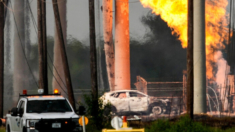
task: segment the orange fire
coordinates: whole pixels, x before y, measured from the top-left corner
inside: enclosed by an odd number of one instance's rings
[[[228,0],[206,0],[206,56],[207,78],[210,79],[214,79],[213,66],[212,62],[216,63],[216,60],[214,58],[214,53],[216,50],[225,48],[224,42],[227,40],[228,36],[228,29],[227,27],[228,23],[227,19],[226,8],[228,4]],[[160,15],[163,20],[167,22],[169,27],[172,29],[172,34],[176,34],[180,37],[177,38],[181,41],[183,49],[187,47],[187,1],[189,0],[140,0],[140,1],[144,7],[148,7],[152,9],[152,12],[156,14],[156,15]]]

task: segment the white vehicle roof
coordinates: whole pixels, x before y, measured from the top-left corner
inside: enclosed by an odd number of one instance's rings
[[[29,100],[64,100],[65,98],[63,96],[59,95],[48,95],[50,96],[46,95],[40,95],[42,96],[38,95],[36,96],[24,96],[21,98],[25,98]]]

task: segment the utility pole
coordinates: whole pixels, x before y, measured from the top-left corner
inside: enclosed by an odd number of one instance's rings
[[[188,0],[188,39],[187,56],[187,112],[191,119],[193,119],[193,0]]]
[[[59,41],[60,43],[58,36],[57,29],[55,29],[54,36],[54,49],[53,51],[54,53],[53,66],[54,64],[53,73],[54,76],[52,80],[52,85],[53,89],[57,89],[61,91],[62,91],[61,94],[66,97],[68,97],[67,92],[67,88],[65,84],[66,82],[63,67],[64,69],[63,64],[61,56],[61,51]],[[67,0],[60,0],[58,3],[58,7],[60,18],[63,35],[64,40],[68,40],[67,39],[67,4]],[[68,42],[64,41],[64,44],[66,48],[67,43]]]
[[[194,26],[193,31],[193,53],[194,51],[193,57],[194,65],[193,63],[194,69],[193,67],[194,71],[194,96],[194,111],[193,109],[194,114],[197,114],[206,113],[206,63],[205,38],[205,0],[194,0],[193,3],[193,22]]]
[[[69,68],[65,47],[63,35],[61,24],[59,12],[57,2],[57,0],[52,0],[53,4],[53,7],[55,19],[56,27],[58,35],[59,41],[61,42],[59,42],[61,49],[61,55],[63,63],[65,77],[68,94],[68,97],[70,102],[74,109],[76,108],[75,105],[73,90],[72,86],[70,73]]]
[[[43,20],[43,15],[45,16],[45,12],[43,13],[43,9],[42,7],[44,6],[42,6],[44,2],[40,0],[37,1],[38,13],[38,44],[39,60],[39,87],[40,89],[44,89],[44,93],[47,94],[48,94],[47,77],[47,75],[45,71],[47,70],[47,66],[45,65],[47,65],[45,61],[45,53],[44,49],[46,46],[44,42],[45,42],[45,27],[42,26],[45,26],[45,20]]]
[[[42,32],[43,48],[43,61],[44,61],[43,65],[43,69],[44,75],[43,74],[44,86],[44,94],[48,94],[48,77],[47,62],[47,35],[46,20],[46,1],[42,0],[41,0],[42,14]]]
[[[3,77],[4,73],[4,19],[5,21],[4,16],[5,18],[4,11],[4,0],[2,0],[0,3],[0,100],[1,98],[0,105],[0,117],[3,118],[3,108],[4,100],[3,96],[4,90],[4,75]]]
[[[89,0],[89,15],[90,33],[90,62],[91,74],[91,78],[92,96],[92,101],[94,108],[93,110],[92,108],[92,116],[95,118],[97,118],[98,112],[98,93],[97,76],[97,70],[96,53],[96,44],[95,27],[95,19],[94,4],[95,6],[94,0]]]

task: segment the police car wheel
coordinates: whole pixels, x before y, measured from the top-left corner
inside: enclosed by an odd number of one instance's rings
[[[9,124],[7,127],[7,132],[11,132],[10,129]]]
[[[27,130],[24,126],[23,131],[23,132],[27,132]]]

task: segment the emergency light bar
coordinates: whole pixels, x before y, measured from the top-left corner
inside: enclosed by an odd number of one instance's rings
[[[54,89],[54,94],[59,94],[59,90],[58,89]]]
[[[22,95],[20,94],[18,95],[23,96],[45,96],[58,95],[62,95],[60,94],[58,89],[54,89],[53,94],[42,94],[44,93],[44,89],[38,89],[38,94],[27,94],[27,90],[23,90],[23,94]]]

